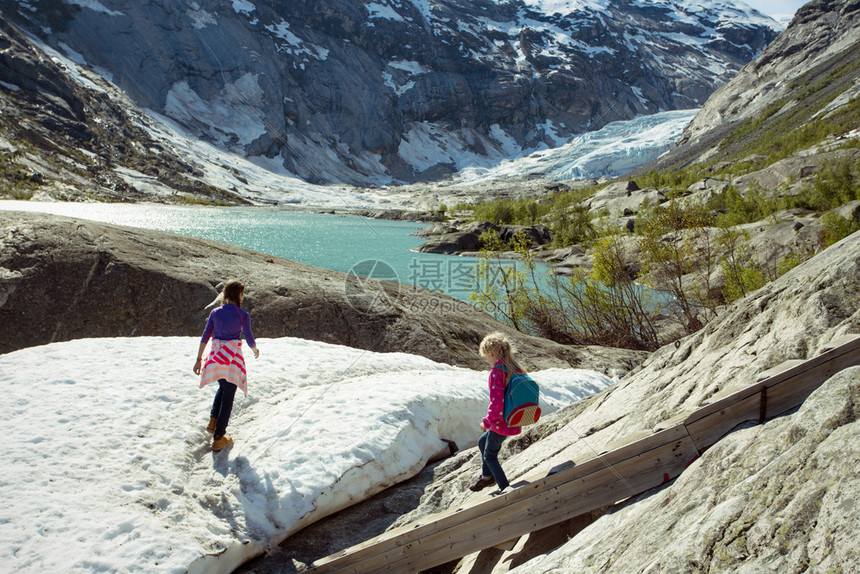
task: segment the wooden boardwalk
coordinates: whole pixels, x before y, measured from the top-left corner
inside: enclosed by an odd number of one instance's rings
[[[676,477],[705,450],[740,424],[749,421],[764,421],[797,407],[828,378],[847,367],[860,364],[860,335],[851,335],[835,341],[819,355],[804,361],[789,361],[764,373],[758,382],[703,407],[690,414],[662,423],[664,428],[643,438],[632,437],[627,444],[581,463],[567,465],[562,469],[496,496],[483,497],[446,512],[429,516],[317,561],[309,572],[366,574],[373,572],[415,573],[458,559],[475,552],[516,540],[521,536],[646,491]]]

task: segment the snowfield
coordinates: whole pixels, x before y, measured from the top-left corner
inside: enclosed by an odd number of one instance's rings
[[[488,400],[486,372],[458,368],[408,354],[374,352],[292,338],[258,340],[260,359],[248,355],[249,395],[237,394],[229,431],[236,441],[232,447],[213,454],[205,428],[215,388],[201,388],[191,368],[199,340],[193,337],[87,339],[47,345],[0,355],[0,386],[7,397],[7,459],[0,481],[3,504],[0,514],[0,560],[10,572],[175,572],[228,571],[308,524],[415,474],[452,439],[462,448],[474,447]],[[533,373],[542,386],[545,413],[607,388],[614,381],[596,372],[572,369],[554,369]]]

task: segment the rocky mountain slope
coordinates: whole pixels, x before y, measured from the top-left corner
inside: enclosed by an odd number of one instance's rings
[[[307,181],[359,183],[440,179],[469,163],[485,165],[530,149],[561,144],[575,134],[602,127],[609,122],[661,111],[696,107],[775,38],[777,23],[739,4],[720,2],[619,2],[612,0],[555,4],[536,1],[453,0],[437,3],[353,0],[266,3],[237,0],[131,2],[124,0],[33,2],[6,0],[0,3],[3,14],[66,56],[106,75],[138,105],[169,116],[199,136],[247,156],[273,160]]]
[[[0,13],[0,166],[4,179],[0,193],[25,198],[47,188],[53,198],[70,200],[89,199],[112,201],[137,201],[189,197],[217,202],[249,203],[237,193],[204,182],[203,170],[163,141],[152,136],[145,117],[121,91],[97,74],[85,72],[77,77],[60,61],[38,48]],[[151,184],[133,186],[122,174],[130,171]]]
[[[678,168],[697,163],[744,158],[770,144],[778,144],[786,132],[793,132],[796,139],[801,141],[805,132],[816,130],[816,124],[828,123],[843,127],[834,131],[844,139],[856,135],[858,82],[860,78],[860,2],[853,0],[815,0],[799,9],[789,27],[757,58],[748,64],[730,81],[714,93],[686,129],[675,147],[656,162],[637,170]],[[843,143],[835,137],[831,145]]]

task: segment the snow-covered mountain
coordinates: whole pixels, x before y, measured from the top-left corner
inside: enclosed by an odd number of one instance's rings
[[[448,0],[430,3],[423,0],[296,0],[264,3],[247,0],[150,1],[116,0],[1,0],[2,12],[68,58],[97,70],[122,88],[138,105],[173,119],[192,134],[242,155],[281,167],[308,182],[375,184],[442,179],[467,167],[489,168],[506,159],[565,144],[575,137],[615,122],[667,111],[695,108],[773,40],[781,26],[740,2],[709,0],[693,3],[676,0]]]

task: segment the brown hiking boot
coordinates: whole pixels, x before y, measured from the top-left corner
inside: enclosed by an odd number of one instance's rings
[[[209,420],[208,424],[205,430],[210,433],[213,434],[215,433],[217,424],[217,417],[210,417]]]
[[[475,482],[469,487],[470,490],[477,492],[490,485],[495,484],[495,480],[494,477],[484,478],[483,476],[479,476]]]
[[[233,444],[233,440],[230,436],[224,435],[221,438],[214,439],[212,449],[216,452],[221,450]]]

